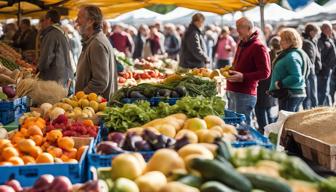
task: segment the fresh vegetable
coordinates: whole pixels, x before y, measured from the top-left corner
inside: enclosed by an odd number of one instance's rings
[[[112,173],[111,175],[113,179],[123,178],[127,178],[133,180],[140,176],[143,172],[145,167],[145,162],[141,154],[135,154],[137,153],[131,154],[125,154],[127,153],[119,155],[112,160]]]
[[[202,178],[197,176],[191,175],[188,175],[184,176],[176,180],[177,181],[180,183],[193,187],[198,188],[200,188],[203,182]]]
[[[14,88],[10,86],[3,86],[2,89],[3,93],[5,93],[6,94],[8,98],[14,98],[16,94]]]
[[[336,191],[336,177],[330,177],[326,179],[321,181],[319,184],[319,188],[321,191],[322,192],[327,192]]]
[[[184,184],[179,182],[170,182],[167,184],[158,191],[159,192],[199,192],[199,190],[198,189]]]
[[[63,176],[59,176],[55,178],[51,184],[48,190],[51,191],[55,191],[70,192],[72,188],[72,184],[68,177]]]
[[[236,190],[234,190],[228,187],[222,183],[215,181],[209,181],[205,183],[201,186],[201,192],[236,192]]]
[[[7,182],[4,184],[11,187],[17,192],[23,191],[22,190],[22,188],[20,182],[16,180],[11,180]]]
[[[243,174],[252,184],[254,188],[264,190],[262,191],[269,192],[292,192],[291,188],[290,187],[287,183],[280,181],[278,178],[270,177],[266,175],[257,174],[247,173],[243,173]]]
[[[209,181],[213,180],[221,182],[229,186],[242,192],[249,192],[252,190],[252,186],[249,180],[248,180],[237,172],[237,171],[231,168],[224,165],[220,162],[216,160],[202,159],[196,158],[190,161],[189,167],[194,170],[198,171],[204,179]]]
[[[115,181],[114,186],[112,191],[115,192],[138,192],[140,191],[136,183],[129,179],[125,178],[120,178]]]
[[[165,176],[162,172],[158,171],[150,171],[152,172],[147,172],[139,177],[135,180],[136,183],[140,189],[141,192],[156,192],[160,190],[160,188],[161,188],[167,184],[167,180]]]
[[[118,147],[117,143],[115,143],[111,141],[104,141],[100,143],[99,143],[96,148],[96,152],[99,154],[107,154],[105,155],[117,153],[122,153],[123,151],[122,149]]]
[[[208,98],[200,97],[185,97],[180,100],[174,105],[170,106],[169,104],[161,102],[157,107],[152,107],[149,102],[144,101],[140,101],[133,104],[125,104],[122,108],[116,107],[107,108],[104,115],[105,125],[108,129],[109,128],[114,131],[124,132],[129,128],[138,127],[152,120],[168,116],[169,115],[179,113],[183,113],[189,117],[197,117],[202,118],[208,115],[212,115],[223,116],[225,104],[223,100],[219,97]]]
[[[40,192],[48,190],[50,186],[54,179],[54,176],[53,176],[49,174],[45,175],[43,175],[37,180],[35,182],[33,186],[33,187],[36,191]]]

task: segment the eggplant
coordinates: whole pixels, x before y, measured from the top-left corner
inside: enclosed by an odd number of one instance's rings
[[[146,99],[146,98],[141,92],[137,91],[132,91],[130,94],[130,98],[139,99]]]
[[[181,96],[175,91],[171,91],[170,97],[173,98],[178,98]]]
[[[117,144],[119,147],[123,146],[124,140],[125,142],[125,134],[120,132],[113,132],[109,134],[108,137],[108,141],[111,141],[117,143]]]
[[[166,148],[170,148],[170,147],[174,146],[174,145],[176,142],[176,140],[172,138],[168,137],[166,144]]]
[[[171,93],[171,90],[167,89],[159,89],[158,92],[158,96],[163,97],[169,97]]]
[[[176,141],[174,145],[174,149],[177,150],[178,150],[188,144],[190,144],[189,139],[185,134],[184,136],[177,140]]]
[[[175,91],[180,95],[178,96],[183,97],[187,95],[187,91],[186,87],[182,86],[177,86],[175,89]]]
[[[147,129],[146,128],[143,132],[142,136],[144,140],[148,142],[151,141],[156,140],[158,136],[158,135],[154,133],[154,132]]]
[[[125,141],[122,148],[125,150],[134,151],[136,151],[136,148],[135,143],[139,141],[141,141],[144,139],[141,136],[137,135],[135,134],[137,133],[130,132],[132,133],[127,133]]]
[[[14,88],[10,86],[6,85],[8,86],[3,86],[2,89],[3,93],[5,93],[6,94],[8,98],[14,98],[16,94]]]
[[[141,141],[139,141],[135,142],[135,145],[136,151],[150,151],[152,150],[151,147],[147,141],[143,140]]]
[[[96,148],[97,153],[100,154],[107,154],[105,155],[116,153],[121,153],[125,151],[119,147],[118,147],[117,143],[110,141],[104,141],[100,143],[99,143]]]

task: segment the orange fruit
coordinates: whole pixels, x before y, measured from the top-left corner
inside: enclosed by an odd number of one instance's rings
[[[5,161],[1,162],[0,161],[0,166],[10,166],[14,165],[10,162]]]
[[[24,164],[35,164],[35,160],[32,156],[26,155],[24,156],[22,156],[21,159],[23,160]]]
[[[54,158],[55,163],[63,163],[64,161],[60,158]]]
[[[12,157],[9,159],[7,160],[12,163],[14,165],[24,165],[25,164],[23,160],[19,157]]]
[[[20,131],[24,137],[30,136],[28,134],[28,130],[25,128],[21,128]]]
[[[5,148],[4,148],[1,154],[1,155],[4,160],[8,160],[12,157],[16,157],[19,156],[19,152],[13,147],[7,147]]]
[[[97,95],[96,93],[90,93],[88,96],[88,100],[91,101],[97,101],[98,96]]]
[[[12,146],[11,141],[7,139],[0,139],[0,151],[6,147]]]
[[[28,152],[30,153],[28,154],[34,158],[37,158],[39,154],[40,155],[43,151],[41,148],[42,147],[36,146],[35,146],[32,151]]]
[[[25,139],[25,136],[20,132],[16,132],[12,138],[11,139],[13,143],[18,143],[23,139]]]
[[[94,126],[94,124],[92,120],[86,119],[88,120],[83,120],[83,124],[86,126]]]
[[[38,135],[43,136],[43,133],[40,127],[36,125],[34,125],[29,127],[28,126],[27,134],[30,136]]]
[[[79,162],[75,159],[68,159],[68,160],[64,162],[68,163],[77,163]]]
[[[63,134],[62,134],[61,130],[53,130],[49,132],[48,132],[46,137],[47,141],[51,142],[55,142],[59,139],[62,138]]]
[[[35,142],[35,143],[37,146],[41,146],[43,142],[43,136],[39,135],[35,135],[30,138]]]
[[[50,148],[48,147],[52,145],[48,142],[44,142],[41,147],[43,151],[47,151],[47,149]]]
[[[59,141],[57,141],[58,147],[59,147],[65,150],[70,151],[74,148],[75,143],[73,139],[74,138],[68,137],[63,137],[57,140]]]
[[[45,152],[43,153],[42,153],[39,155],[38,156],[36,159],[36,163],[54,163],[54,157],[50,154]]]
[[[49,153],[54,157],[61,157],[63,153],[62,149],[57,147],[51,146],[49,148],[48,146],[47,152]]]
[[[80,147],[77,151],[76,158],[79,162],[80,160],[82,156],[82,155],[88,147],[89,146],[84,146]]]
[[[63,154],[60,159],[64,162],[68,161],[69,159],[69,157]]]
[[[35,145],[36,146],[35,142],[31,139],[25,139],[21,140],[18,144],[18,149],[22,152],[28,153],[34,150]]]
[[[45,126],[46,124],[46,122],[43,118],[39,117],[38,117],[36,121],[37,125],[40,125],[38,124]],[[41,126],[40,128],[42,128]]]
[[[84,91],[80,91],[75,94],[75,95],[77,99],[79,99],[83,98],[86,94],[85,95]]]
[[[75,159],[77,155],[77,149],[75,148],[73,148],[68,151],[64,152],[64,154],[68,157],[70,158],[68,159]]]

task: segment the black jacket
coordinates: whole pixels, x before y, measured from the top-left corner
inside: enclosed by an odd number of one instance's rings
[[[322,68],[322,70],[318,73],[321,75],[328,75],[330,72],[334,67],[336,63],[336,49],[333,40],[327,37],[322,33],[321,36],[318,41],[318,48],[321,54]]]
[[[181,56],[180,62],[180,66],[184,68],[200,68],[205,67],[207,61],[209,60],[206,51],[205,41],[202,32],[195,25],[191,24],[190,24],[186,32],[182,41]]]
[[[15,48],[19,48],[23,51],[30,50],[35,50],[35,46],[36,42],[37,31],[31,28],[22,33],[20,32],[17,33],[13,45]]]
[[[142,54],[145,42],[144,42],[140,33],[139,32],[134,42],[135,44],[134,52],[133,53],[133,57],[134,59],[141,58],[142,56]]]
[[[302,49],[306,52],[310,59],[312,63],[312,64],[310,67],[310,72],[312,73],[316,72],[317,73],[322,70],[321,56],[320,55],[316,42],[315,42],[305,34],[303,34],[304,40],[303,38],[303,42]]]
[[[170,34],[165,36],[165,40],[164,45],[165,45],[165,49],[169,56],[174,56],[179,53],[181,45],[180,39],[177,34]]]

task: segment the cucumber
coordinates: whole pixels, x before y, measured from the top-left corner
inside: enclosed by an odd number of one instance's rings
[[[201,174],[202,178],[208,181],[218,181],[223,183],[224,184],[241,192],[250,192],[252,189],[252,185],[250,181],[246,178],[240,174],[234,169],[231,167],[225,165],[219,161],[217,160],[195,158],[195,159],[191,160],[190,164],[189,165],[190,168],[197,171]]]
[[[217,151],[217,156],[220,156],[228,160],[232,159],[231,158],[231,154],[228,146],[227,143],[220,138],[216,138],[215,143],[218,147],[216,153]]]
[[[223,184],[219,182],[215,181],[209,181],[205,183],[201,186],[200,191],[203,192],[236,192],[235,190],[231,189]]]
[[[224,157],[218,155],[214,158],[219,161],[226,166],[231,168],[234,169],[233,165],[224,158]]]
[[[287,179],[292,179],[290,178],[301,180],[312,182],[320,182],[324,179],[316,173],[301,159],[297,157],[288,157],[283,163],[282,161],[282,166],[285,168],[281,171],[281,175],[285,177]]]
[[[270,177],[265,175],[248,173],[243,173],[243,174],[252,184],[254,188],[262,190],[266,192],[292,192],[292,190],[290,186],[286,183],[279,180],[273,177]]]
[[[189,175],[182,177],[177,180],[177,181],[186,185],[191,186],[197,188],[198,188],[202,185],[203,181],[202,178],[192,175]]]

